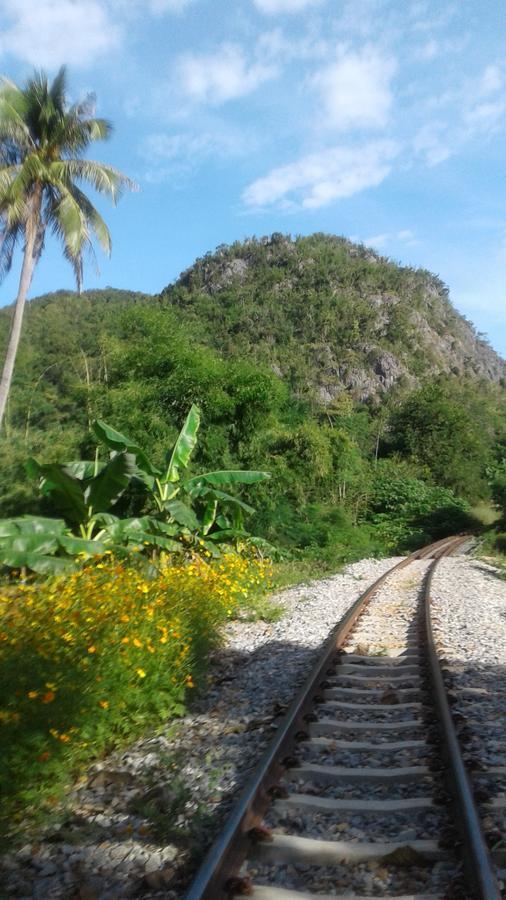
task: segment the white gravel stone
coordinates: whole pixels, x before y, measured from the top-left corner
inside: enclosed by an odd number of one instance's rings
[[[441,653],[451,662],[458,665],[470,663],[486,678],[488,673],[492,680],[500,673],[504,687],[505,673],[496,667],[506,667],[506,582],[500,577],[500,572],[497,568],[482,560],[462,557],[450,557],[442,560],[434,577],[432,593],[434,614],[438,620],[438,632],[442,645]]]

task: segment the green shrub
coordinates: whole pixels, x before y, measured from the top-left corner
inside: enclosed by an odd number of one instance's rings
[[[493,542],[493,549],[503,554],[506,554],[506,533],[500,532],[495,535]]]
[[[450,489],[433,485],[412,476],[406,466],[397,464],[390,461],[384,461],[378,465],[377,474],[373,482],[369,505],[368,519],[378,531],[379,536],[392,551],[404,551],[455,533],[475,528],[477,523],[471,513],[469,504],[464,500],[456,496]]]

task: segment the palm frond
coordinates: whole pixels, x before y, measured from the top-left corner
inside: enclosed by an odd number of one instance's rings
[[[96,92],[92,91],[87,93],[83,98],[72,105],[69,110],[69,115],[73,115],[78,117],[91,118],[95,115],[97,97]]]
[[[9,191],[13,181],[18,176],[20,169],[20,165],[7,165],[0,168],[0,210],[2,207],[3,201],[8,197]]]
[[[49,220],[53,233],[61,240],[65,257],[73,267],[77,285],[78,293],[82,286],[82,257],[84,248],[92,245],[90,235],[87,218],[84,211],[68,186],[62,183],[56,185],[53,183],[54,200]]]
[[[116,204],[124,189],[138,190],[137,185],[118,170],[110,166],[89,160],[75,159],[57,161],[50,166],[50,170],[61,180],[72,182],[77,179],[88,182],[98,192],[107,196]]]
[[[57,74],[54,79],[49,91],[49,95],[54,106],[61,111],[65,110],[67,104],[66,97],[67,81],[66,66],[61,66]]]
[[[89,199],[76,185],[72,185],[70,191],[73,197],[78,204],[88,223],[106,254],[110,255],[112,247],[110,232],[104,220]]]
[[[19,240],[22,234],[22,229],[19,225],[9,229],[5,223],[0,229],[0,281],[1,283],[11,268],[14,251]]]
[[[0,209],[10,226],[25,221],[30,211],[33,193],[33,187],[36,182],[43,183],[47,181],[47,168],[35,152],[25,157],[23,164],[17,167],[17,171],[5,190],[0,197]]]
[[[34,144],[26,118],[27,102],[21,91],[13,85],[4,82],[3,86],[0,90],[0,142],[8,141],[13,142],[19,146],[20,150],[25,149],[28,153],[33,148]]]
[[[85,124],[89,134],[89,141],[106,140],[109,138],[113,130],[113,125],[109,120],[102,118],[88,118],[84,124]]]

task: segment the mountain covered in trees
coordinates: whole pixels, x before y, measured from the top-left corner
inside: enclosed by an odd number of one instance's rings
[[[249,527],[278,546],[331,559],[344,558],[354,543],[354,555],[403,548],[463,524],[470,502],[490,496],[490,475],[506,456],[506,364],[452,306],[445,285],[429,272],[402,267],[364,247],[338,237],[319,235],[295,239],[277,235],[225,246],[199,260],[158,296],[108,289],[83,293],[57,292],[29,303],[1,445],[0,516],[44,510],[23,463],[29,455],[44,461],[91,457],[95,450],[89,425],[99,417],[140,443],[153,458],[161,460],[174,439],[192,402],[202,407],[203,423],[195,468],[251,468],[271,471],[273,479],[252,489],[252,501],[257,511]],[[0,352],[7,339],[10,309],[0,310]]]
[[[367,401],[395,388],[413,388],[424,378],[443,373],[501,381],[506,376],[506,364],[451,304],[445,284],[428,271],[399,266],[368,248],[338,237],[318,234],[293,240],[282,235],[225,246],[197,261],[161,294],[165,301],[178,308],[215,347],[229,356],[245,355],[267,365],[299,392],[309,387],[323,405],[330,404],[345,391],[356,401]]]

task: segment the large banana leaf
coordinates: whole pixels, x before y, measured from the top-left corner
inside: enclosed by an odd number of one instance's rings
[[[8,547],[10,552],[23,554],[32,553],[47,555],[51,555],[57,551],[59,546],[59,539],[51,535],[35,534],[27,535],[20,535],[1,542],[4,550]]]
[[[224,542],[228,542],[239,537],[247,537],[248,533],[243,530],[234,528],[223,529],[217,530],[208,535],[207,539],[219,543]]]
[[[63,519],[53,519],[40,516],[30,516],[26,516],[0,520],[0,542],[4,538],[12,537],[23,534],[34,534],[57,535],[65,533],[67,527]]]
[[[138,545],[144,544],[155,546],[168,550],[181,551],[181,544],[173,540],[173,536],[179,531],[178,526],[163,523],[149,516],[120,519],[103,529],[101,540],[115,544]]]
[[[206,503],[203,514],[202,519],[202,530],[204,535],[207,535],[209,531],[215,523],[218,506],[218,500],[211,500]]]
[[[168,466],[164,477],[163,482],[175,482],[180,480],[181,471],[188,466],[189,460],[197,442],[197,434],[200,423],[200,410],[196,405],[192,405],[182,429],[178,437],[168,460]]]
[[[141,544],[152,546],[172,552],[181,552],[183,546],[179,542],[154,532],[143,532],[141,531],[132,536],[129,542],[130,545]]]
[[[99,474],[89,481],[85,489],[85,499],[88,506],[95,512],[106,512],[121,496],[129,485],[131,478],[136,471],[136,458],[132,453],[122,452],[112,457]]]
[[[270,478],[270,474],[262,471],[248,470],[221,470],[201,474],[187,480],[184,484],[184,488],[191,494],[195,488],[204,485],[222,485],[251,484],[260,482]]]
[[[177,523],[186,527],[191,531],[197,531],[199,528],[199,522],[196,515],[190,506],[179,500],[173,500],[167,502],[164,507],[171,517]]]
[[[96,420],[92,425],[92,429],[98,438],[107,446],[111,449],[117,452],[128,452],[135,455],[139,467],[152,476],[156,476],[161,474],[159,470],[153,465],[139,445],[110,426],[102,420]]]
[[[245,503],[238,498],[216,488],[210,488],[204,484],[194,487],[191,495],[193,499],[203,499],[207,502],[212,500],[221,501],[221,503],[231,507],[236,507],[250,514],[255,512],[254,508]]]
[[[64,535],[59,538],[59,545],[70,555],[75,555],[83,553],[91,556],[96,555],[103,554],[106,549],[106,544],[98,540],[89,540],[75,537],[71,535]]]
[[[65,574],[74,571],[76,567],[75,562],[69,557],[64,557],[48,556],[34,552],[30,553],[11,551],[7,551],[0,548],[0,565],[4,565],[10,568],[15,569],[27,568],[42,575],[52,575]]]
[[[65,538],[66,524],[61,520],[45,519],[41,517],[21,517],[17,519],[5,520],[0,523],[0,564],[12,568],[28,568],[40,574],[58,574],[59,572],[70,571],[73,565],[71,560],[54,556],[62,547],[62,542]]]
[[[52,501],[68,522],[79,525],[86,521],[88,512],[81,483],[56,463],[41,465],[35,459],[31,458],[26,462],[26,467],[29,474],[40,478],[40,489],[43,494],[51,496]]]
[[[62,467],[65,472],[81,481],[90,479],[96,476],[104,467],[105,463],[99,461],[89,460],[79,460],[67,463],[64,463]]]
[[[111,526],[120,521],[118,517],[110,513],[100,512],[95,514],[90,517],[89,522],[101,526]]]

